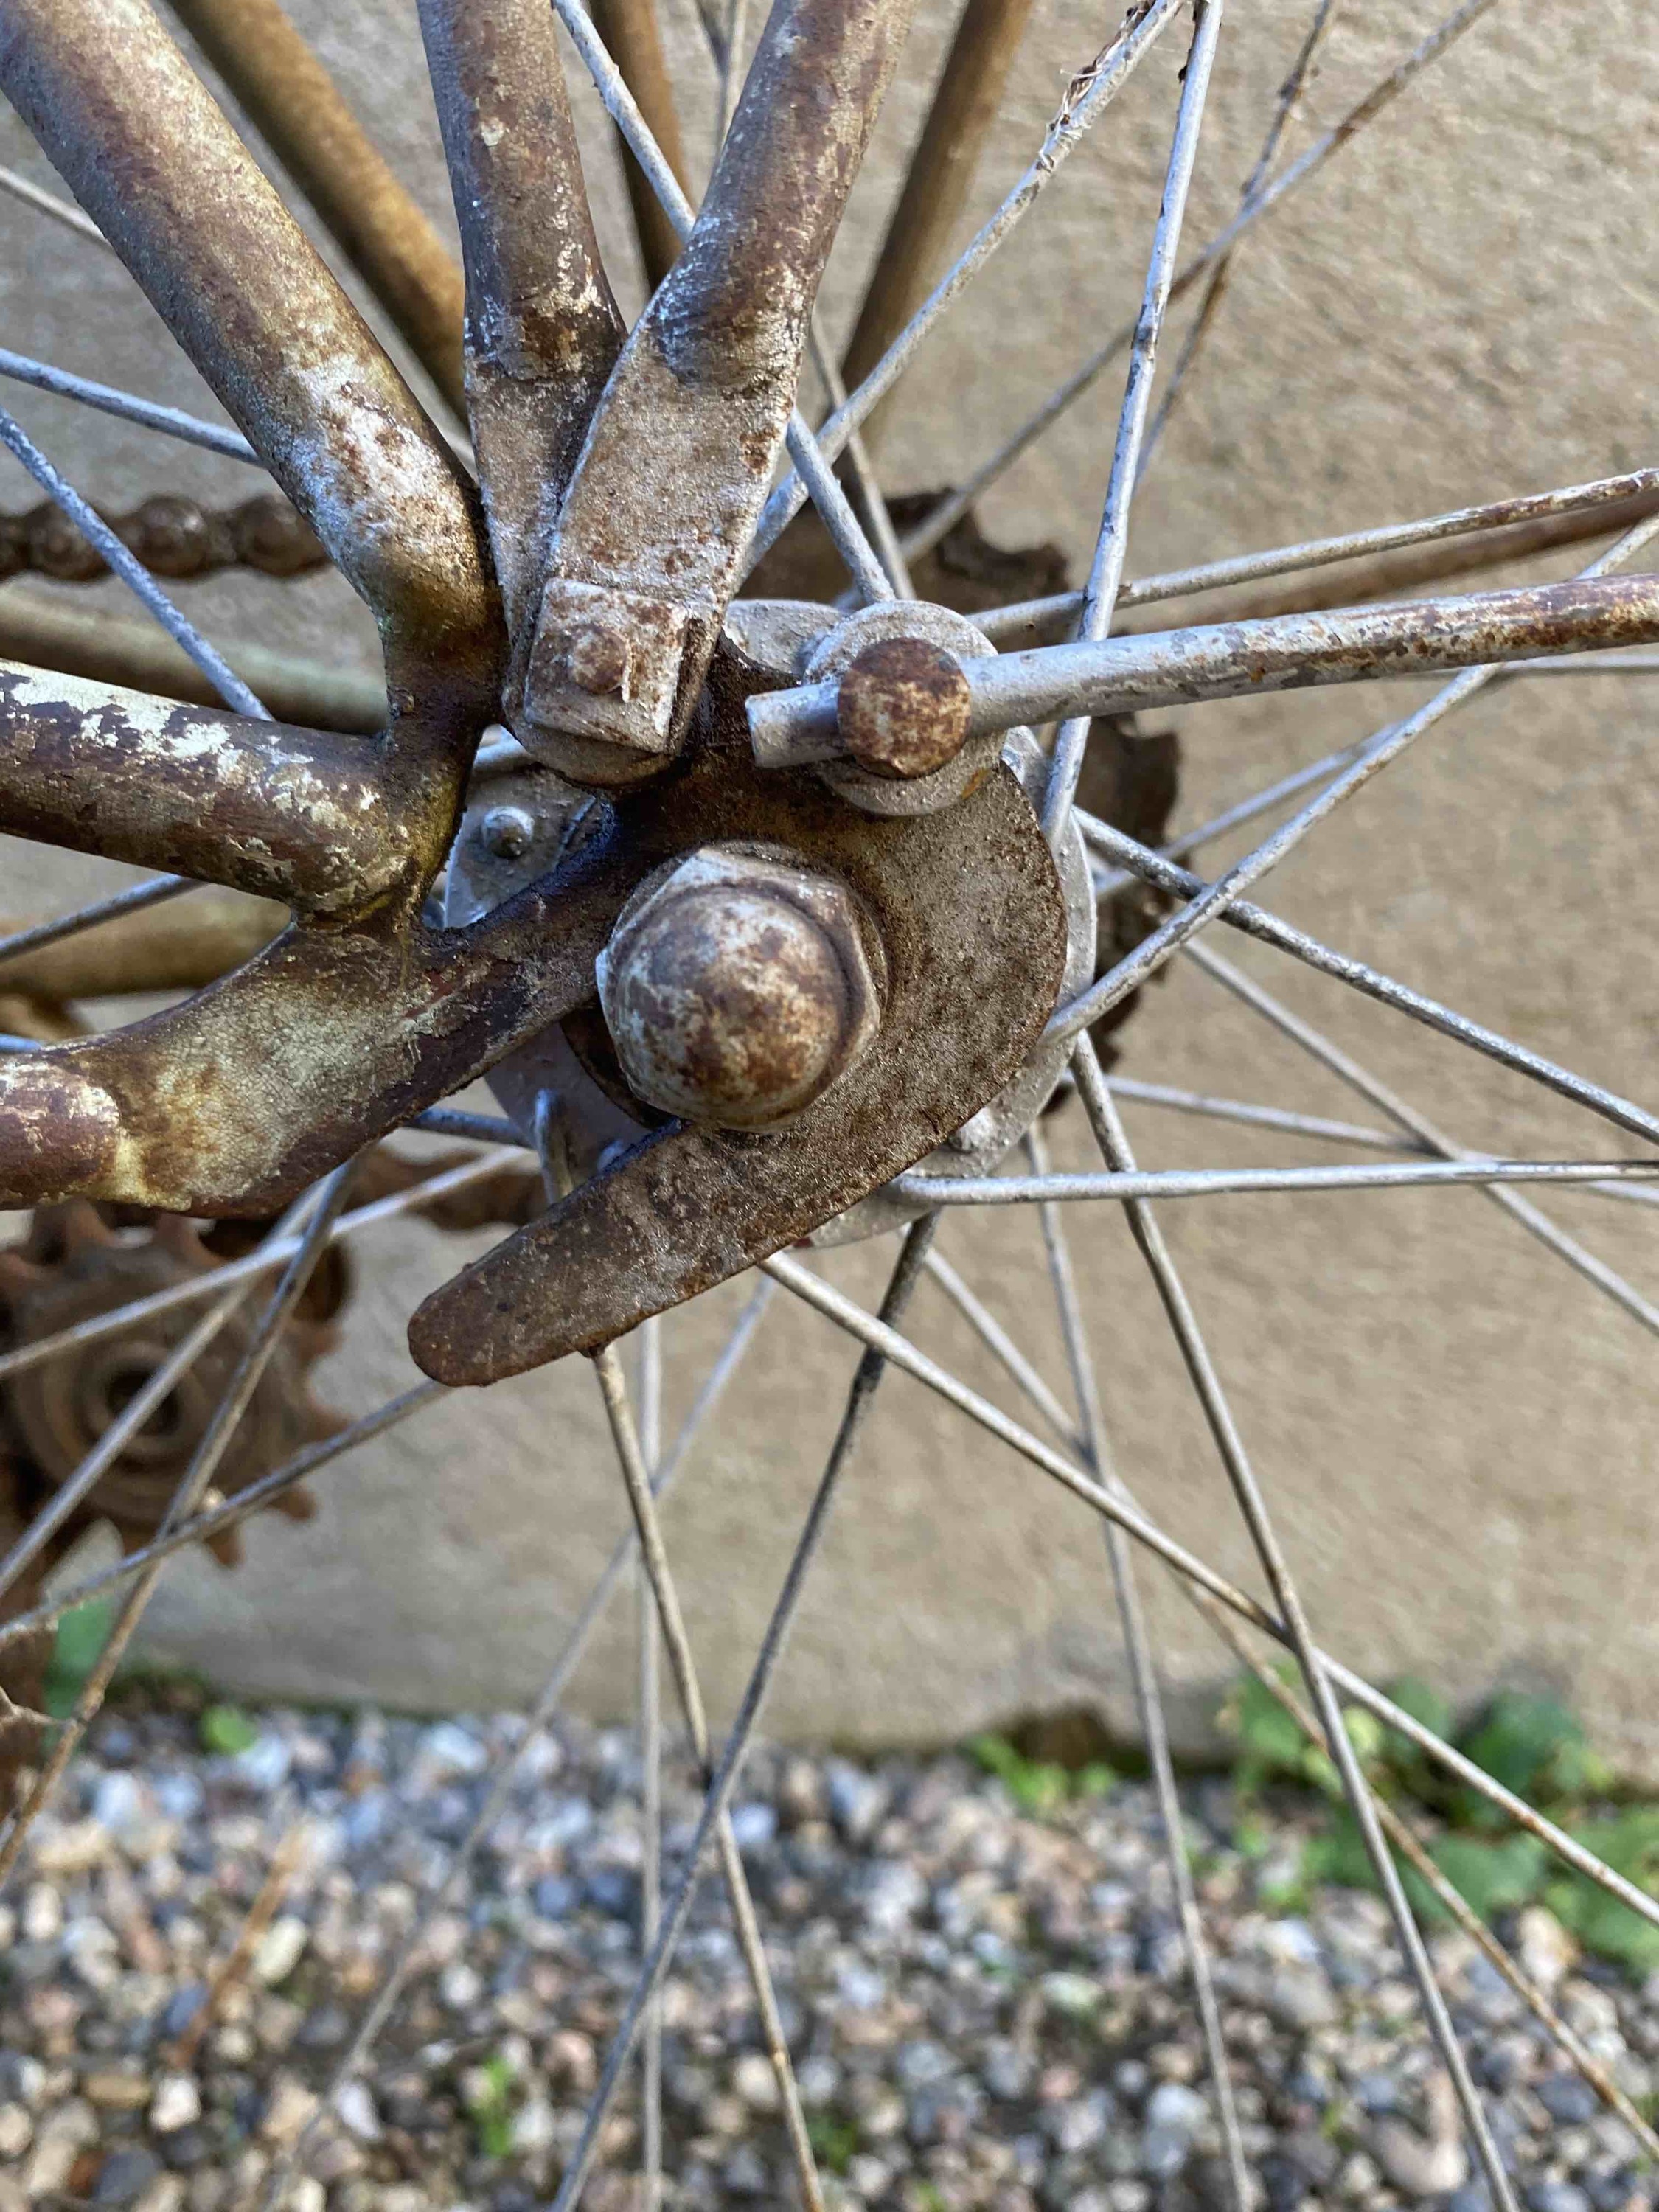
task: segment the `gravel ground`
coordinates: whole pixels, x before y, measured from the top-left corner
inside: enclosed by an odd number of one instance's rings
[[[478,1802],[486,1765],[524,1726],[264,1712],[257,1741],[234,1758],[204,1753],[191,1715],[139,1709],[106,1715],[0,1918],[0,2212],[52,2203],[215,2212],[255,2205],[275,2158],[296,2138],[386,1959]],[[1002,1787],[957,1756],[852,1763],[763,1750],[735,1814],[832,2206],[923,2212],[1222,2212],[1216,2135],[1147,1790],[1128,1783],[1042,1821],[1021,1817]],[[530,1745],[514,1796],[460,1893],[429,1928],[422,1966],[367,2073],[318,2131],[293,2212],[528,2212],[554,2185],[635,1968],[641,1867],[637,1753],[627,1735],[567,1727]],[[1270,2212],[1433,2203],[1483,2212],[1376,1899],[1332,1889],[1300,1917],[1265,1906],[1297,1839],[1294,1810],[1273,1817],[1267,1857],[1240,1857],[1225,1783],[1196,1783],[1187,1802],[1247,2152]],[[772,2080],[720,1888],[705,1883],[665,2002],[665,2121],[669,2206],[795,2203]],[[1460,1936],[1437,1936],[1436,1955],[1527,2212],[1645,2212],[1659,2189],[1626,2130],[1561,2063],[1501,1980]],[[1634,2099],[1650,2096],[1659,2057],[1659,1978],[1639,1990],[1574,1953],[1549,1915],[1531,1910],[1506,1934]],[[177,2046],[287,1839],[296,1871],[188,2065]],[[613,2117],[590,2212],[625,2212],[638,2198],[633,2093]],[[668,1859],[687,1844],[695,1799],[682,1771],[667,1796]]]

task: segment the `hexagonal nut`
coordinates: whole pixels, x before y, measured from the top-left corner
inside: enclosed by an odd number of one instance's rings
[[[601,1006],[623,1075],[637,1097],[679,1118],[733,1129],[775,1128],[805,1109],[849,1067],[875,1033],[881,1014],[885,967],[878,937],[855,895],[839,881],[794,866],[787,855],[723,845],[693,851],[641,885],[623,909],[597,966]]]

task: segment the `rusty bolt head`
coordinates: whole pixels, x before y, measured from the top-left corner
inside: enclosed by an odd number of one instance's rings
[[[967,678],[953,653],[921,638],[901,637],[874,641],[858,654],[841,678],[836,711],[840,734],[853,760],[872,775],[907,781],[933,773],[953,760],[968,737],[970,699]]]
[[[590,621],[574,629],[566,643],[563,658],[570,682],[583,692],[594,696],[614,694],[626,697],[631,664],[629,640],[621,629],[609,623]]]
[[[778,860],[714,846],[688,856],[629,902],[598,966],[602,1006],[623,1073],[637,1097],[683,1119],[738,1129],[769,1128],[791,1118],[824,1091],[862,1049],[879,1018],[879,990],[854,898],[842,884]]]
[[[479,823],[478,835],[481,846],[494,857],[506,860],[518,860],[527,851],[535,836],[536,823],[528,811],[522,807],[505,804],[486,810]]]

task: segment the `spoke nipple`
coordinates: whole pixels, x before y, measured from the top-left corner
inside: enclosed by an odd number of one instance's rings
[[[614,694],[627,699],[631,666],[631,647],[627,635],[618,629],[605,623],[589,622],[573,629],[565,646],[564,660],[569,679],[579,690],[593,696]]]
[[[954,759],[969,735],[970,689],[960,663],[950,650],[918,637],[879,640],[860,652],[841,678],[836,708],[840,736],[852,758],[869,773],[889,779],[912,780],[934,773]]]
[[[535,836],[536,825],[530,813],[521,807],[508,805],[492,807],[485,811],[479,823],[477,834],[480,844],[491,856],[506,861],[520,859],[528,849]]]

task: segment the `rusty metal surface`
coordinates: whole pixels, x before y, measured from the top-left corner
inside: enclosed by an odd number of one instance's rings
[[[562,872],[468,930],[436,931],[413,919],[337,930],[290,929],[247,965],[185,1004],[115,1034],[0,1061],[0,1206],[29,1206],[73,1194],[199,1214],[259,1216],[298,1193],[353,1152],[474,1078],[519,1042],[592,994],[593,963],[632,881],[609,847],[595,843]]]
[[[284,727],[0,662],[0,830],[279,899],[300,914],[339,918],[417,899],[435,871],[448,836],[448,806],[427,804],[421,782],[389,757],[384,742]]]
[[[428,1299],[411,1322],[410,1347],[425,1371],[452,1383],[482,1383],[604,1342],[802,1237],[942,1141],[1017,1072],[1058,994],[1066,955],[1066,915],[1053,861],[1016,778],[1000,768],[948,813],[886,819],[862,816],[833,797],[812,770],[758,772],[750,763],[739,709],[750,678],[723,652],[714,668],[715,702],[708,740],[662,778],[617,802],[617,835],[641,873],[693,846],[742,834],[846,881],[876,921],[888,969],[882,1027],[861,1056],[787,1128],[758,1135],[678,1124],[652,1136]]]
[[[842,678],[838,693],[838,732],[853,759],[869,774],[908,781],[942,769],[957,755],[969,733],[969,691],[958,659],[946,648],[912,636],[878,641],[861,649]]]
[[[495,562],[512,635],[520,632],[545,565],[548,538],[591,415],[623,343],[625,330],[605,276],[589,211],[551,12],[545,0],[421,0],[421,24],[448,161],[466,271],[466,393]]]
[[[500,617],[483,552],[477,499],[449,450],[144,0],[15,0],[0,17],[0,85],[335,562],[380,619],[394,712],[422,695],[418,742],[457,750],[500,662]]]
[[[970,729],[977,734],[1073,714],[1110,715],[1159,707],[1356,681],[1429,676],[1528,658],[1659,641],[1659,575],[1607,575],[1431,601],[1395,603],[1212,624],[1055,646],[964,662],[971,700]],[[837,678],[810,672],[808,684],[751,700],[749,712],[757,751],[769,758],[832,739],[836,732]]]
[[[462,281],[451,254],[431,223],[377,150],[319,60],[276,0],[173,0],[173,7],[354,267],[357,270],[459,416],[465,408],[461,355]]]
[[[219,695],[189,656],[153,623],[65,604],[61,598],[26,589],[0,591],[0,657],[170,699],[216,707]],[[222,648],[233,668],[279,720],[308,728],[375,734],[386,727],[389,708],[382,679],[240,641]]]
[[[533,653],[521,707],[507,717],[522,741],[551,764],[595,781],[636,775],[639,748],[669,752],[686,729],[726,602],[734,588],[790,415],[817,284],[908,24],[909,0],[779,0],[765,29],[696,222],[674,266],[630,335],[594,416],[551,543],[546,644]],[[581,620],[620,630],[634,642],[633,667],[615,691],[588,692],[570,667],[568,585],[617,595],[615,606],[588,608]],[[652,616],[648,640],[633,630],[651,607],[672,612]],[[579,734],[574,746],[563,735],[570,716]]]
[[[328,564],[328,555],[307,525],[281,495],[264,494],[227,508],[211,508],[179,494],[158,494],[147,498],[130,512],[101,516],[120,539],[153,574],[174,580],[193,580],[237,565],[281,579],[308,573]],[[0,582],[28,569],[59,582],[90,582],[109,573],[107,562],[56,504],[47,501],[21,514],[0,514]]]
[[[877,928],[844,882],[800,866],[791,853],[722,843],[698,848],[642,886],[619,918],[598,969],[601,1007],[620,1067],[633,1096],[665,1113],[723,1127],[759,1129],[782,1126],[830,1086],[862,1052],[880,1021],[885,963]]]

